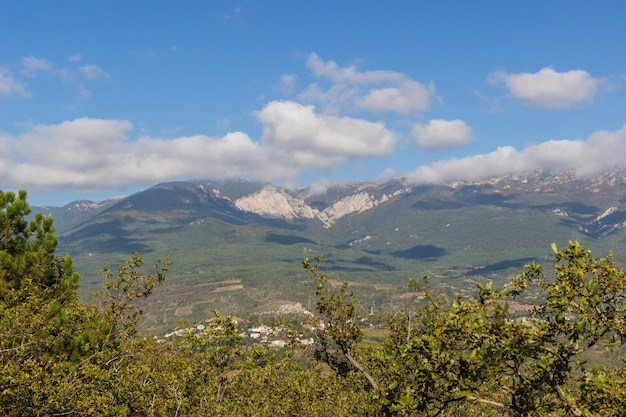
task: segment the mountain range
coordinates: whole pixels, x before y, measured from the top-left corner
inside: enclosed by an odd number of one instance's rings
[[[379,183],[364,182],[333,186],[323,190],[306,187],[288,190],[271,184],[249,181],[183,181],[159,184],[130,196],[100,202],[76,201],[62,207],[37,207],[33,209],[54,217],[60,239],[59,252],[71,254],[82,279],[82,296],[87,297],[102,285],[99,269],[119,265],[131,252],[140,252],[148,263],[168,255],[175,261],[167,281],[146,306],[145,328],[158,332],[174,327],[179,319],[200,320],[215,311],[242,316],[268,313],[290,303],[310,304],[312,285],[299,263],[304,257],[325,256],[322,266],[333,282],[348,281],[366,307],[401,302],[407,277],[430,274],[432,284],[444,295],[462,294],[472,289],[476,283],[489,280],[503,284],[533,259],[549,265],[551,242],[563,246],[574,238],[587,244],[598,256],[614,251],[616,259],[626,259],[624,247],[626,218],[626,170],[620,169],[581,179],[569,172],[556,175],[546,172],[440,185],[409,185],[400,180]]]

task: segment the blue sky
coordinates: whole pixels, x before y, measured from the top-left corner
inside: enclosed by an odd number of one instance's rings
[[[491,176],[516,175],[537,169],[572,170],[583,176],[626,165],[626,29],[626,3],[619,1],[323,1],[54,1],[3,0],[0,16],[0,190],[28,189],[33,204],[61,205],[77,198],[100,199],[133,192],[157,183],[180,179],[250,178],[287,186],[314,185],[317,190],[339,182],[404,178],[409,184],[469,181]]]

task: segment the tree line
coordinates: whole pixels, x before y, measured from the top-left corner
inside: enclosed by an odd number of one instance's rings
[[[598,259],[580,242],[571,242],[562,249],[553,244],[554,268],[546,274],[538,263],[531,263],[503,289],[490,284],[478,285],[474,297],[446,300],[430,292],[427,277],[409,280],[408,286],[414,296],[404,309],[385,313],[386,334],[380,343],[364,344],[358,300],[346,285],[331,286],[321,268],[322,256],[302,262],[314,285],[318,326],[314,347],[305,347],[297,343],[299,332],[294,328],[290,347],[280,350],[243,343],[236,321],[219,315],[201,331],[187,332],[167,340],[143,337],[137,329],[142,312],[139,306],[165,278],[171,262],[167,257],[146,274],[141,256],[133,253],[120,268],[103,270],[104,286],[89,303],[77,297],[79,277],[73,270],[71,258],[57,256],[53,220],[37,213],[31,221],[26,192],[0,192],[0,415],[14,416],[474,416],[621,416],[626,408],[626,371],[621,354],[626,335],[626,274],[610,255]],[[511,302],[532,298],[535,304],[523,313],[510,310]]]

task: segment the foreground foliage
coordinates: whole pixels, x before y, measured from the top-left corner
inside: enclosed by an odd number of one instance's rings
[[[554,278],[547,278],[537,263],[531,264],[504,289],[495,290],[490,283],[478,287],[477,297],[468,301],[458,297],[451,303],[432,295],[425,286],[428,280],[410,280],[409,287],[419,294],[411,308],[388,316],[389,335],[380,347],[361,352],[356,344],[361,338],[353,298],[344,285],[336,290],[328,287],[325,275],[318,272],[320,257],[313,267],[307,259],[303,264],[317,280],[318,310],[329,324],[321,333],[321,354],[333,369],[342,363],[362,375],[370,389],[380,395],[381,412],[385,414],[414,415],[553,415],[594,416],[621,415],[626,406],[624,369],[587,365],[585,358],[618,353],[626,337],[626,273],[617,267],[611,257],[596,259],[579,242],[572,242],[564,249],[552,248],[556,261]],[[508,303],[523,296],[532,296],[538,303],[526,314],[511,314]]]
[[[52,219],[38,214],[28,223],[30,211],[25,193],[0,193],[0,414],[10,416],[94,415],[107,416],[390,416],[394,415],[435,416],[602,416],[621,415],[626,407],[626,369],[619,360],[625,337],[626,301],[626,274],[611,257],[595,259],[589,250],[576,241],[561,249],[554,246],[555,272],[546,275],[540,265],[532,263],[506,287],[479,286],[473,299],[445,300],[429,292],[427,278],[408,281],[411,297],[403,310],[386,312],[387,333],[380,345],[364,346],[359,304],[346,285],[332,287],[320,269],[322,257],[302,262],[315,284],[317,323],[314,348],[298,346],[296,331],[290,347],[279,351],[244,343],[237,322],[219,315],[204,327],[182,330],[177,337],[161,340],[138,336],[139,305],[165,277],[170,261],[157,262],[152,273],[143,273],[143,259],[135,253],[115,271],[104,269],[104,287],[89,304],[77,298],[78,277],[73,271],[71,258],[58,258]],[[522,300],[535,304],[528,312],[511,311],[511,302]]]

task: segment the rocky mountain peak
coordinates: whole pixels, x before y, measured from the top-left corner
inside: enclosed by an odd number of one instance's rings
[[[235,201],[235,205],[241,210],[255,213],[268,218],[283,218],[288,220],[292,220],[296,218],[305,218],[309,219],[317,217],[318,211],[308,206],[302,199],[295,197],[276,187],[268,186],[257,192],[241,198]]]
[[[282,218],[288,220],[292,220],[300,218],[307,219],[317,218],[327,228],[331,227],[338,219],[350,214],[364,212],[389,201],[393,198],[410,191],[410,187],[402,189],[389,194],[381,193],[378,197],[373,193],[357,189],[351,194],[341,197],[322,210],[311,207],[303,198],[292,195],[285,190],[269,186],[259,191],[236,200],[235,205],[241,210],[251,212],[269,218]]]

